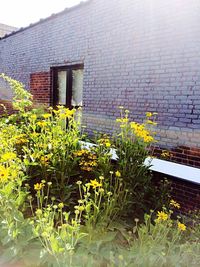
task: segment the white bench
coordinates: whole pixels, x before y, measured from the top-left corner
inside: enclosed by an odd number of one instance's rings
[[[198,184],[200,184],[200,169],[198,168],[193,167],[168,161],[155,158],[147,157],[144,163],[145,166],[150,166],[150,170],[178,178],[184,180],[192,182]],[[81,141],[80,143],[81,143],[82,148],[89,149],[94,146],[96,146],[95,144]],[[118,158],[115,149],[111,149],[112,158],[113,160],[117,160]]]
[[[151,165],[150,169],[157,172],[171,176],[188,181],[198,184],[200,184],[200,169],[198,168],[193,167],[185,165],[172,162],[164,160],[153,158],[147,158],[145,161],[145,165]]]

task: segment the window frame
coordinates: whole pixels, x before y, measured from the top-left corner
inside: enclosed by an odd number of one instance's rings
[[[64,106],[70,109],[74,108],[78,108],[79,106],[72,107],[71,103],[72,97],[72,86],[73,78],[72,74],[73,70],[77,70],[81,69],[84,70],[84,64],[73,64],[75,65],[71,65],[59,66],[51,67],[52,86],[52,103],[53,107],[57,107],[55,106],[59,105],[58,100],[58,71],[67,71],[66,90],[66,103]]]

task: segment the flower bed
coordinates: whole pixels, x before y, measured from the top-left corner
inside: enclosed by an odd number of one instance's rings
[[[147,112],[144,123],[130,122],[128,110],[120,109],[121,116],[117,120],[119,127],[119,132],[113,136],[98,134],[92,139],[97,145],[88,150],[81,147],[81,141],[87,139],[76,119],[75,110],[69,110],[62,106],[46,110],[30,108],[32,104],[30,94],[23,89],[23,85],[3,75],[4,79],[10,83],[15,91],[14,106],[19,112],[10,116],[6,115],[0,120],[0,234],[0,240],[3,248],[2,259],[6,261],[21,260],[25,266],[39,266],[176,266],[177,262],[196,264],[198,260],[198,255],[194,254],[192,249],[199,253],[199,231],[195,220],[188,227],[181,217],[176,218],[173,212],[181,206],[173,200],[169,201],[169,193],[166,181],[161,181],[159,187],[153,184],[149,167],[144,165],[144,160],[149,154],[151,144],[155,141],[154,128],[156,124],[154,118],[156,114]],[[116,149],[118,161],[113,164],[112,160],[111,149]]]

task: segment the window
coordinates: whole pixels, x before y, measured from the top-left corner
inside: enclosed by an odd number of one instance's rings
[[[83,65],[74,65],[72,66],[56,67],[52,68],[53,80],[53,104],[54,106],[59,105],[63,105],[69,108],[75,108],[82,107],[83,103],[82,104],[83,86]]]

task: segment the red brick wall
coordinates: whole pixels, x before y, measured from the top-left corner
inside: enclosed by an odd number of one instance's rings
[[[172,199],[176,200],[180,205],[181,206],[180,211],[180,212],[184,214],[188,214],[191,211],[200,210],[200,184],[198,184],[180,179],[162,174],[154,172],[153,174],[154,178],[154,182],[157,184],[160,180],[164,178],[164,177],[167,178],[170,183],[170,187],[171,191],[170,194]]]
[[[171,150],[167,150],[157,147],[156,147],[154,151],[154,155],[158,157],[163,159],[172,161],[178,163],[200,168],[200,148],[195,148],[184,146],[179,146],[177,147],[169,149]],[[169,155],[170,156],[162,156],[163,151],[165,154],[165,151],[168,151]]]
[[[7,112],[7,114],[11,114],[15,112],[15,111],[12,106],[12,102],[7,100],[4,100],[0,99],[0,116],[5,115]],[[4,105],[6,109],[6,113],[4,107],[1,105]]]
[[[175,178],[174,177],[171,181],[172,183],[171,188],[172,186],[172,192],[171,194],[174,199],[181,205],[181,211],[184,213],[188,213],[189,211],[200,210],[200,185],[186,181]]]
[[[39,72],[37,73],[32,73],[30,76],[30,91],[33,95],[33,99],[35,103],[39,103],[43,104],[48,105],[50,104],[50,100],[51,92],[50,87],[51,89],[50,83],[51,85],[50,78],[50,72]]]

